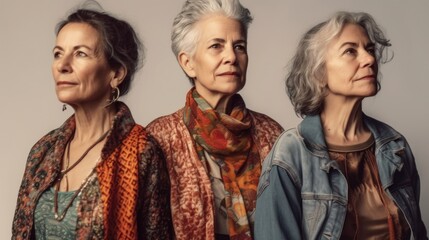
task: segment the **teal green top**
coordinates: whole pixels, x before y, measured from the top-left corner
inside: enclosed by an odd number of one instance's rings
[[[76,234],[77,214],[77,209],[76,207],[79,200],[79,194],[73,201],[73,203],[68,210],[63,220],[59,221],[55,219],[54,208],[54,190],[52,186],[42,194],[38,202],[36,207],[34,216],[35,230],[35,236],[37,240],[48,240],[60,239],[64,240],[69,239],[75,239]],[[64,209],[69,203],[75,191],[71,191],[67,192],[58,192],[58,212],[60,216],[63,213]]]

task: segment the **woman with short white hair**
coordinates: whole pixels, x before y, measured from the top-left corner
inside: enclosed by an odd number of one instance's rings
[[[167,162],[171,184],[172,216],[177,239],[252,239],[257,185],[260,173],[262,160],[267,154],[275,140],[282,130],[279,124],[267,116],[247,109],[243,99],[238,93],[245,85],[248,60],[247,49],[247,30],[252,18],[248,9],[244,8],[238,0],[187,0],[174,21],[172,33],[172,48],[181,67],[193,85],[186,97],[185,107],[172,114],[156,119],[147,126],[148,131],[156,138],[164,152]]]

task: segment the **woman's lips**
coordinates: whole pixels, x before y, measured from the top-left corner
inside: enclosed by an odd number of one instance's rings
[[[76,83],[67,81],[59,81],[55,84],[58,86],[64,86],[77,85]]]

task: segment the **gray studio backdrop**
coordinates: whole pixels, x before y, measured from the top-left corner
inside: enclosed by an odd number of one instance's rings
[[[404,134],[411,144],[420,173],[422,189],[426,189],[429,182],[429,147],[427,142],[429,117],[427,94],[428,87],[429,49],[429,14],[429,0],[408,1],[392,0],[363,0],[359,1],[335,0],[320,1],[316,0],[296,1],[288,0],[242,0],[243,4],[250,9],[255,21],[250,25],[248,40],[249,63],[246,86],[241,92],[249,108],[270,115],[286,128],[295,127],[300,120],[295,114],[284,90],[285,66],[292,56],[300,36],[310,27],[326,18],[337,10],[366,11],[373,15],[385,30],[393,45],[394,60],[380,68],[383,74],[381,92],[375,97],[365,100],[364,111],[369,115],[386,122]],[[27,155],[32,145],[47,132],[59,126],[72,114],[72,110],[61,111],[62,105],[56,99],[50,67],[54,42],[54,26],[78,1],[54,0],[22,1],[0,0],[0,72],[1,76],[0,99],[1,106],[0,129],[0,151],[2,155],[0,173],[0,239],[9,239],[17,194],[23,173]],[[186,93],[190,86],[170,50],[170,32],[172,21],[182,5],[183,0],[99,0],[105,10],[131,22],[144,42],[147,51],[145,65],[137,75],[129,95],[123,99],[130,107],[137,122],[145,125],[156,117],[170,113],[184,105]],[[424,222],[429,225],[429,191],[422,190],[421,204]]]

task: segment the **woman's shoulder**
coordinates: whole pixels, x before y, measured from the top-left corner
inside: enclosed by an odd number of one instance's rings
[[[249,110],[250,113],[254,120],[258,122],[259,123],[266,123],[276,125],[280,127],[282,126],[275,120],[269,116],[263,113],[258,112],[251,110]]]
[[[142,143],[145,147],[146,148],[150,148],[157,145],[157,143],[153,136],[146,130],[148,129],[139,124],[135,124],[126,138],[131,139],[127,142],[133,142],[137,143],[138,142]],[[125,140],[124,143],[126,142]]]
[[[301,179],[303,169],[303,165],[317,164],[317,161],[311,161],[309,153],[306,149],[303,138],[299,134],[296,128],[291,128],[281,133],[274,145],[269,154],[263,163],[263,171],[270,171],[274,167],[285,170],[296,180]]]
[[[159,117],[149,123],[146,127],[147,132],[155,138],[158,142],[162,146],[171,142],[175,142],[180,139],[185,140],[189,139],[189,133],[183,120],[183,109],[179,109],[179,110],[171,114]]]
[[[296,128],[292,128],[282,132],[276,141],[272,149],[271,155],[275,162],[281,162],[286,163],[289,165],[300,165],[299,161],[300,162],[306,159],[300,159],[304,157],[302,154],[307,153],[306,146],[303,138],[299,134]]]
[[[375,138],[379,138],[390,137],[393,135],[395,135],[399,137],[404,138],[404,136],[394,128],[387,123],[376,119],[366,115],[364,115],[364,121],[370,130],[375,136]]]
[[[283,131],[279,136],[273,148],[276,151],[284,152],[287,151],[291,151],[291,150],[300,148],[305,147],[304,141],[302,137],[299,135],[299,131],[295,128],[290,128],[290,129]]]
[[[146,130],[146,128],[139,124],[135,124],[124,139],[117,145],[114,147],[121,149],[121,151],[137,153],[142,156],[146,159],[150,159],[160,154],[159,145],[155,138]]]
[[[47,147],[51,147],[51,145],[55,143],[57,140],[62,139],[67,136],[73,132],[75,128],[75,124],[74,117],[70,116],[61,126],[52,130],[48,132],[35,143],[32,149],[37,148],[42,146]]]
[[[183,107],[175,112],[170,114],[158,117],[150,122],[146,127],[150,133],[150,131],[151,129],[156,128],[174,128],[175,125],[183,119]]]
[[[249,110],[250,114],[251,115],[254,122],[255,129],[261,131],[266,131],[272,135],[276,135],[276,137],[282,132],[284,131],[283,127],[276,121],[268,115],[261,113],[255,111]]]
[[[39,148],[42,146],[48,146],[52,144],[57,140],[58,136],[62,131],[62,129],[61,128],[58,128],[51,130],[43,136],[33,145],[32,150]]]

